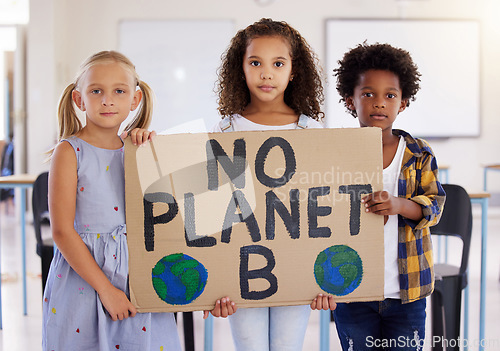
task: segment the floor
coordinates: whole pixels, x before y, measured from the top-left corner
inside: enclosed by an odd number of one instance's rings
[[[6,208],[5,203],[0,203],[1,273],[2,284],[1,295],[3,319],[3,330],[0,330],[0,350],[11,351],[24,350],[41,351],[41,319],[42,297],[40,271],[40,260],[35,251],[35,240],[29,212],[27,216],[27,242],[26,246],[27,266],[28,316],[23,316],[22,305],[21,242],[20,238],[19,221],[14,207]],[[489,211],[487,259],[486,323],[484,344],[486,350],[500,350],[500,288],[499,275],[500,261],[498,253],[500,248],[500,207],[490,207]],[[480,246],[481,237],[480,228],[480,208],[474,205],[474,223],[469,272],[469,300],[469,350],[478,350],[479,336],[479,304]],[[234,351],[227,319],[214,319],[213,351]],[[319,350],[319,313],[315,310],[311,315],[303,350]],[[201,312],[195,312],[195,348],[199,351],[203,350],[204,326]],[[334,323],[330,323],[330,350],[341,350]],[[454,253],[457,243],[449,242],[449,261],[454,262]],[[425,350],[431,350],[430,325],[426,332]],[[182,328],[178,329],[182,340]]]

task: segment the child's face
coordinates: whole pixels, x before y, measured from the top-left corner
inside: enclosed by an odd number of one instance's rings
[[[354,89],[354,95],[346,99],[347,105],[349,109],[356,111],[359,121],[361,127],[379,127],[383,130],[392,129],[392,125],[398,114],[404,110],[406,106],[406,100],[402,100],[402,93],[397,75],[389,71],[383,70],[369,70],[360,75],[358,83]]]
[[[126,119],[130,111],[134,110],[138,105],[142,96],[140,90],[136,91],[133,77],[131,73],[121,65],[115,62],[100,63],[93,66],[87,71],[80,82],[78,90],[73,90],[73,99],[77,105],[81,110],[86,112],[87,125],[94,125],[103,128],[119,128],[120,124]]]
[[[280,102],[284,101],[284,92],[292,78],[292,59],[290,55],[290,46],[286,40],[278,36],[266,36],[252,39],[247,47],[243,60],[243,69],[247,85],[249,89],[252,103],[259,102],[271,102],[276,101]]]

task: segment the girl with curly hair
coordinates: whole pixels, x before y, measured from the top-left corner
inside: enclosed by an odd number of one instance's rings
[[[302,36],[286,22],[279,22],[268,19],[263,19],[238,32],[231,42],[223,57],[222,65],[218,72],[219,79],[217,92],[219,96],[219,111],[223,119],[214,128],[214,132],[322,128],[321,120],[323,116],[320,106],[323,101],[323,91],[320,71],[315,54]],[[320,294],[309,306],[288,306],[241,309],[229,318],[236,350],[283,351],[300,351],[302,347],[311,309],[335,309],[334,297]]]
[[[445,199],[445,193],[438,179],[438,167],[433,151],[425,140],[413,137],[407,132],[392,128],[397,116],[407,108],[419,89],[420,74],[408,51],[385,44],[370,45],[363,43],[346,53],[335,71],[337,79],[337,89],[349,113],[358,118],[361,127],[377,127],[382,129],[384,190],[366,196],[363,200],[366,212],[384,216],[385,271],[384,276],[384,301],[339,303],[334,313],[337,330],[343,350],[421,350],[425,339],[426,297],[432,293],[434,286],[434,275],[431,237],[429,227],[439,222]]]

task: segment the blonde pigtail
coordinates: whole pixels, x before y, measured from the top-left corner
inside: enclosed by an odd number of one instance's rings
[[[58,117],[59,127],[58,142],[67,138],[68,137],[77,133],[82,129],[82,125],[74,108],[72,96],[72,93],[76,86],[73,82],[66,87],[61,96],[58,107]],[[55,146],[46,152],[47,157],[46,162],[49,161],[55,149]]]
[[[143,81],[139,80],[138,85],[142,93],[142,98],[139,109],[133,121],[128,124],[125,129],[127,132],[132,130],[136,128],[147,129],[151,123],[153,110],[154,92],[148,84]]]
[[[60,141],[79,132],[82,128],[82,125],[75,110],[73,103],[72,95],[73,91],[76,87],[74,83],[72,83],[67,86],[62,95],[59,103],[58,110],[59,132],[58,141]]]

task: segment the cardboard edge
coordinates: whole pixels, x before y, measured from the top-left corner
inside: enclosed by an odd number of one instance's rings
[[[160,310],[157,308],[137,308],[138,312],[143,313],[168,312],[189,312],[202,311],[206,310],[211,311],[215,306],[215,304],[209,305],[200,305],[194,306],[187,304],[189,305],[170,305],[165,307]],[[238,310],[240,308],[253,308],[268,307],[291,306],[308,305],[312,302],[313,298],[309,300],[303,300],[289,301],[285,304],[282,302],[278,302],[264,303],[264,305],[255,304],[255,302],[248,303],[237,303]],[[382,301],[386,298],[382,295],[378,295],[376,296],[370,296],[362,298],[356,300],[356,302],[363,302]],[[339,303],[352,301],[347,297],[338,297],[334,296],[334,300]]]
[[[136,164],[136,153],[138,146],[134,146],[130,138],[124,139],[124,169],[127,169],[127,164]],[[134,167],[134,173],[130,172],[125,172],[125,189],[127,189],[127,184],[130,184],[131,178],[139,179],[139,175],[137,167]],[[140,311],[134,291],[132,287],[130,279],[128,279],[129,290],[130,300],[133,305]],[[130,218],[132,209],[126,206],[125,206],[126,214],[126,218]],[[130,258],[130,247],[127,239],[127,247],[129,256]],[[125,204],[127,203],[127,191],[125,191]],[[130,275],[130,262],[128,262],[128,270]]]

